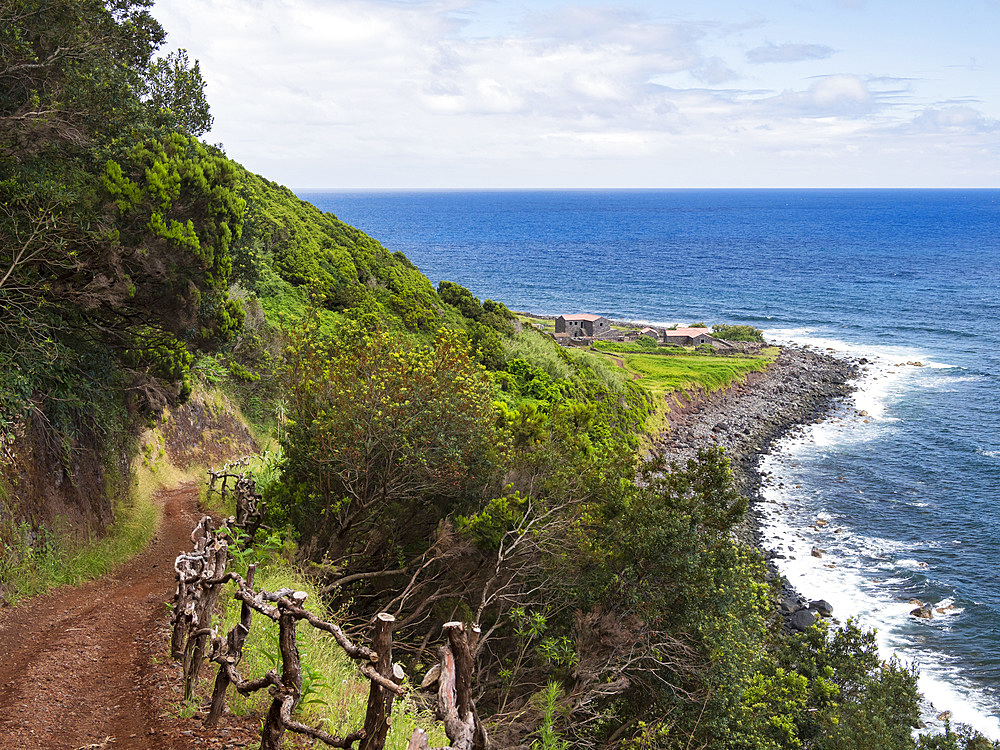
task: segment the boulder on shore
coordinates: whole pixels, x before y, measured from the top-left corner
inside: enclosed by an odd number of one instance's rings
[[[817,600],[809,602],[809,609],[823,617],[831,617],[833,612],[832,605],[825,600]]]
[[[782,613],[789,614],[797,611],[802,608],[798,598],[794,596],[786,596],[779,602],[779,608]]]
[[[924,619],[933,619],[933,607],[927,603],[915,609],[911,610],[909,614],[917,618]]]
[[[815,623],[816,619],[816,615],[809,609],[802,609],[792,614],[789,620],[789,625],[794,629],[800,631],[805,631]]]

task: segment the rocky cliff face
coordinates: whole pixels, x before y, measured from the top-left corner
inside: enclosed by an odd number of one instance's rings
[[[112,519],[114,500],[127,494],[130,471],[131,440],[124,436],[116,439],[98,435],[90,428],[81,428],[78,439],[66,447],[55,439],[38,418],[31,418],[18,434],[6,457],[7,463],[2,473],[8,496],[5,501],[10,518],[16,525],[24,521],[34,527],[43,526],[85,535],[89,533],[102,534]]]
[[[195,394],[186,404],[165,412],[158,430],[163,439],[166,454],[171,464],[183,469],[198,465],[209,466],[221,463],[231,458],[257,452],[258,447],[255,439],[232,405],[224,398]]]
[[[182,470],[195,465],[209,465],[258,450],[253,436],[225,398],[195,394],[188,403],[165,412],[156,428],[140,438],[124,433],[116,438],[82,428],[76,442],[67,448],[54,439],[37,419],[29,421],[6,453],[2,474],[6,492],[0,496],[0,514],[5,514],[9,526],[19,526],[23,521],[35,528],[44,527],[83,536],[103,533],[112,521],[115,502],[127,496],[136,459],[148,462],[167,461]]]

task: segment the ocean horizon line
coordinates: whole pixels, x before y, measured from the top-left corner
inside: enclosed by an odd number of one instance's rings
[[[742,192],[778,193],[782,192],[845,193],[865,193],[884,192],[919,193],[1000,192],[1000,185],[989,187],[978,186],[966,187],[904,187],[900,186],[878,187],[671,187],[291,187],[292,192],[298,193],[558,193],[570,192],[575,193],[649,193]]]

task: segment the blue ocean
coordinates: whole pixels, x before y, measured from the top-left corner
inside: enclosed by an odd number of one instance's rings
[[[783,440],[763,462],[772,473],[764,491],[764,543],[784,555],[779,568],[803,595],[830,600],[840,620],[852,616],[876,630],[883,653],[919,665],[929,723],[942,710],[1000,740],[1000,236],[1000,190],[667,190],[645,191],[302,192],[300,196],[407,255],[433,282],[449,279],[518,310],[552,314],[586,312],[658,324],[747,323],[762,328],[770,339],[817,346],[834,354],[868,359],[856,395],[821,424],[808,426]],[[920,621],[909,614],[920,602],[933,605],[934,619]]]

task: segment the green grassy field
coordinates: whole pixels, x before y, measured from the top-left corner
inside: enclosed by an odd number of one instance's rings
[[[722,357],[691,355],[664,356],[657,354],[624,353],[622,357],[626,369],[641,376],[640,384],[656,395],[663,395],[675,391],[697,388],[712,391],[727,387],[735,382],[744,380],[748,373],[763,371],[772,360],[774,356],[736,357]]]
[[[665,356],[672,356],[685,351],[681,346],[667,346],[659,345],[647,337],[642,337],[645,341],[641,340],[637,342],[599,341],[593,341],[592,348],[602,352],[619,353],[644,353]]]
[[[637,353],[633,351],[601,351],[592,349],[593,355],[606,359],[609,363],[613,360],[621,361],[624,366],[623,372],[637,379],[639,385],[652,394],[654,403],[654,411],[647,423],[647,429],[653,439],[670,424],[668,418],[672,401],[669,397],[671,393],[700,389],[707,391],[718,390],[744,380],[749,372],[762,372],[776,357],[779,351],[777,347],[762,348],[760,355],[735,357],[691,354],[668,354],[662,347],[654,353]]]
[[[542,318],[533,316],[525,313],[515,312],[516,319],[527,325],[533,325],[547,332],[554,332],[555,328],[555,320],[551,318]]]

